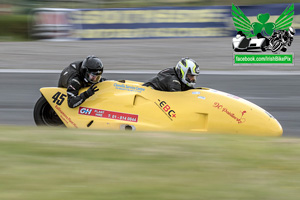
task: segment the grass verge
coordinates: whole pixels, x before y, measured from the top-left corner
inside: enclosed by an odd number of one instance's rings
[[[0,126],[0,199],[21,200],[63,200],[68,199],[77,200],[94,200],[99,199],[124,200],[141,199],[145,200],[162,199],[178,200],[187,199],[205,200],[210,199],[245,199],[249,200],[258,199],[298,199],[300,186],[300,138],[276,138],[224,135],[165,133],[96,131],[52,128],[18,127]]]

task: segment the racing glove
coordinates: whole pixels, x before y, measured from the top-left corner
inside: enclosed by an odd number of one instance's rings
[[[87,98],[88,98],[93,95],[94,95],[95,92],[99,91],[99,90],[95,84],[93,84],[93,86],[92,84],[88,90],[84,92],[84,96]]]

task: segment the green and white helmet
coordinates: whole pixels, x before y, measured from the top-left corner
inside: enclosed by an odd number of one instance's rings
[[[198,76],[200,73],[200,68],[198,64],[192,59],[188,58],[182,58],[177,64],[175,67],[175,70],[179,79],[185,84],[190,87],[194,87],[196,83],[196,76]],[[192,81],[188,78],[187,74],[189,74],[195,77],[194,81]]]

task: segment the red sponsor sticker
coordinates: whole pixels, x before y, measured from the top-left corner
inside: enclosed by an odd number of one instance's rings
[[[112,119],[120,120],[125,121],[134,122],[138,122],[138,115],[126,113],[117,112],[105,110],[90,108],[84,107],[80,107],[78,113],[78,114],[85,115],[93,116],[98,117]]]
[[[248,112],[246,110],[242,111],[239,112],[242,114],[237,114],[232,112],[227,108],[223,106],[223,105],[218,102],[214,102],[213,107],[225,113],[232,118],[239,124],[246,122],[246,119],[244,115]]]
[[[72,121],[70,117],[65,114],[58,105],[55,105],[55,108],[63,115],[60,115],[60,118],[68,124],[70,122],[74,127],[78,128],[78,126]],[[58,112],[57,114],[59,114]]]

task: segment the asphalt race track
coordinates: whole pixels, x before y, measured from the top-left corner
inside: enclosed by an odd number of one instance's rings
[[[263,70],[300,71],[300,47],[300,37],[296,36],[292,45],[288,48],[288,52],[294,52],[296,65],[292,66],[276,66],[272,65],[244,66],[233,66],[232,38],[212,38],[154,39],[110,40],[80,41],[58,41],[52,42],[46,41],[24,42],[1,42],[0,55],[0,69],[53,69],[60,70],[71,62],[85,58],[88,55],[95,55],[101,57],[106,69],[113,70],[159,70],[165,67],[172,66],[176,64],[181,57],[189,57],[199,62],[202,70]]]
[[[264,75],[260,76],[246,75],[212,75],[207,74],[201,75],[198,86],[204,86],[227,92],[244,98],[260,106],[270,112],[280,122],[283,127],[285,136],[300,136],[299,128],[300,128],[299,120],[300,116],[300,94],[298,86],[300,83],[299,76],[289,75],[282,76],[280,75]],[[33,116],[33,108],[36,100],[40,97],[39,88],[44,87],[56,86],[57,82],[58,74],[22,74],[2,73],[0,76],[1,91],[0,104],[0,120],[1,124],[20,125],[34,125]],[[140,81],[146,80],[153,75],[136,75],[114,74],[107,74],[107,77],[114,80],[125,79]]]
[[[39,41],[33,42],[1,43],[0,56],[0,124],[19,125],[34,125],[33,116],[33,107],[40,95],[39,88],[56,86],[60,70],[74,60],[79,60],[89,54],[94,54],[101,57],[107,71],[104,76],[114,80],[125,79],[143,81],[147,80],[153,76],[155,71],[171,66],[177,62],[179,58],[188,56],[200,62],[202,73],[198,79],[197,85],[217,89],[244,98],[260,106],[272,114],[283,126],[284,136],[300,136],[300,67],[297,62],[300,49],[296,47],[300,40],[297,36],[291,50],[295,55],[295,66],[232,66],[231,38],[215,38],[209,39],[205,38],[191,39],[123,40],[111,40],[80,42],[82,41],[54,42]],[[31,73],[26,73],[26,69],[51,70],[49,74],[38,71]],[[142,72],[148,70],[146,74]],[[136,74],[131,72],[141,72]],[[201,47],[205,49],[200,51]]]

